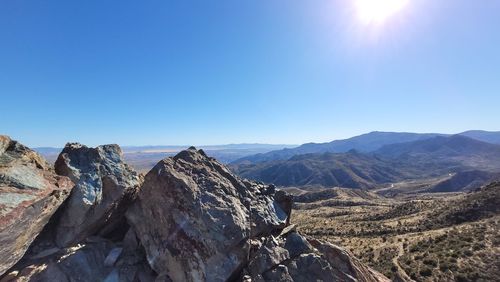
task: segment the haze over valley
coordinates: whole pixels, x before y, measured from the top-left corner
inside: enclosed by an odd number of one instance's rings
[[[373,132],[350,138],[326,143],[310,143],[299,145],[242,144],[199,146],[209,155],[228,165],[231,169],[243,177],[274,184],[285,187],[292,186],[312,186],[372,189],[378,187],[389,187],[400,182],[433,179],[428,186],[429,191],[451,191],[472,190],[496,178],[500,172],[500,132],[494,132],[471,130],[454,135],[434,133],[427,134],[388,132]],[[150,170],[159,160],[176,154],[189,146],[171,146],[126,146],[122,147],[125,160],[137,170],[143,172]],[[54,162],[62,148],[34,148],[50,161]]]

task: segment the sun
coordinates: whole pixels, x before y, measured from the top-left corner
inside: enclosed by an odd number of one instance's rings
[[[401,11],[408,4],[409,0],[355,0],[357,12],[360,19],[363,23],[370,24],[380,24],[384,23],[387,19]]]

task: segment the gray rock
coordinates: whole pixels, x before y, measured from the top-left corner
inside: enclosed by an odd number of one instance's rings
[[[119,273],[117,269],[113,269],[104,280],[103,282],[120,282],[119,277]]]
[[[125,250],[131,252],[133,252],[137,250],[139,246],[139,244],[135,231],[134,232],[133,228],[129,228],[123,239],[123,245]]]
[[[0,275],[20,260],[32,242],[42,230],[57,209],[68,196],[73,184],[68,178],[57,176],[51,169],[49,164],[39,155],[33,151],[8,137],[0,135],[0,244],[1,248],[0,257]]]
[[[265,239],[266,241],[255,251],[250,254],[250,261],[243,271],[252,281],[366,281],[390,281],[382,275],[365,266],[346,251],[338,247],[331,244],[312,239],[311,243],[306,237],[291,229],[275,238],[273,237]]]
[[[110,267],[114,265],[118,259],[121,254],[123,250],[124,249],[120,247],[116,247],[112,249],[107,256],[104,261],[104,265],[108,267]]]
[[[134,198],[138,189],[142,182],[142,177],[123,162],[121,150],[118,145],[106,145],[95,148],[90,148],[77,143],[68,143],[59,156],[55,164],[56,172],[61,175],[68,176],[76,185],[63,209],[59,211],[60,217],[56,230],[56,241],[59,246],[64,247],[80,242],[90,235],[105,235],[111,232],[118,226],[125,223],[124,216],[127,207]]]
[[[111,251],[112,245],[109,243],[96,243],[84,245],[75,245],[62,250],[58,256],[40,260],[24,260],[14,267],[18,274],[14,281],[59,281],[63,282],[68,281],[102,281],[111,269],[104,267],[104,260],[107,252]]]
[[[276,239],[271,236],[267,238],[266,237],[265,241],[254,256],[248,265],[248,269],[251,277],[257,277],[277,266],[285,261],[290,259],[290,255],[288,251],[284,248],[280,244],[277,239]]]
[[[30,259],[40,259],[45,257],[50,256],[59,252],[60,250],[60,248],[54,247],[52,247],[39,252],[36,254],[30,257]]]
[[[348,251],[342,248],[329,243],[318,240],[312,238],[308,238],[308,242],[333,266],[334,272],[338,280],[347,281],[367,281],[371,282],[382,281],[391,281],[383,275],[368,267],[355,258],[355,256]]]
[[[334,271],[332,267],[326,260],[322,258],[320,254],[314,253],[306,253],[301,255],[286,263],[289,274],[293,281],[353,281],[351,280],[343,280],[339,279],[335,276]]]
[[[290,257],[296,257],[300,255],[301,254],[313,251],[313,248],[309,243],[305,237],[296,232],[292,232],[288,234],[287,233],[286,239],[284,244],[284,248],[289,251]]]
[[[364,266],[351,256],[349,259],[332,257],[331,246],[319,242],[320,251],[303,236],[296,232],[294,226],[287,226],[290,219],[292,199],[288,194],[271,186],[240,179],[215,160],[206,156],[202,151],[191,148],[173,157],[162,160],[146,175],[144,183],[135,202],[127,212],[127,218],[145,249],[149,264],[160,276],[173,281],[224,281],[238,279],[242,281],[386,281],[384,277]]]
[[[172,281],[223,281],[239,277],[241,270],[248,261],[250,239],[259,236],[269,236],[273,233],[278,233],[286,226],[289,214],[274,197],[274,192],[265,185],[241,180],[235,176],[225,167],[213,159],[206,156],[203,151],[191,148],[173,157],[162,160],[147,174],[136,201],[127,212],[127,218],[144,247],[151,267],[161,276],[167,275]]]
[[[274,268],[268,271],[261,276],[263,281],[267,281],[286,282],[290,282],[294,281],[292,277],[290,275],[288,271],[288,269],[285,265],[279,264]]]
[[[5,276],[14,281],[46,281],[69,282],[94,282],[98,281],[123,282],[151,282],[155,281],[156,277],[147,264],[145,257],[138,254],[127,254],[123,253],[117,256],[121,248],[111,241],[105,240],[100,240],[99,242],[89,243],[83,245],[79,244],[65,248],[56,254],[50,257],[45,257],[40,259],[24,258]],[[109,263],[111,256],[114,263]]]

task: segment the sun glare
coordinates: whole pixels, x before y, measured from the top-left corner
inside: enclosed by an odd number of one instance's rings
[[[408,4],[409,0],[356,0],[356,7],[360,20],[367,24],[379,24],[383,23],[390,17],[396,14],[404,8]]]

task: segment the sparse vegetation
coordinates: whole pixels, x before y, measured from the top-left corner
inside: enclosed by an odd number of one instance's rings
[[[338,188],[335,199],[320,198],[315,202],[297,204],[300,208],[295,211],[295,222],[302,232],[336,243],[349,249],[364,262],[391,278],[399,278],[403,280],[428,281],[494,281],[500,277],[500,224],[500,185],[494,184],[484,188],[479,192],[449,196],[421,194],[390,199],[372,196],[363,198],[363,194],[351,195]],[[343,202],[337,206],[331,205],[331,201]],[[306,205],[314,205],[316,209],[308,209]],[[364,201],[369,205],[357,204]],[[348,204],[356,201],[356,205]],[[329,204],[322,205],[323,201]]]

